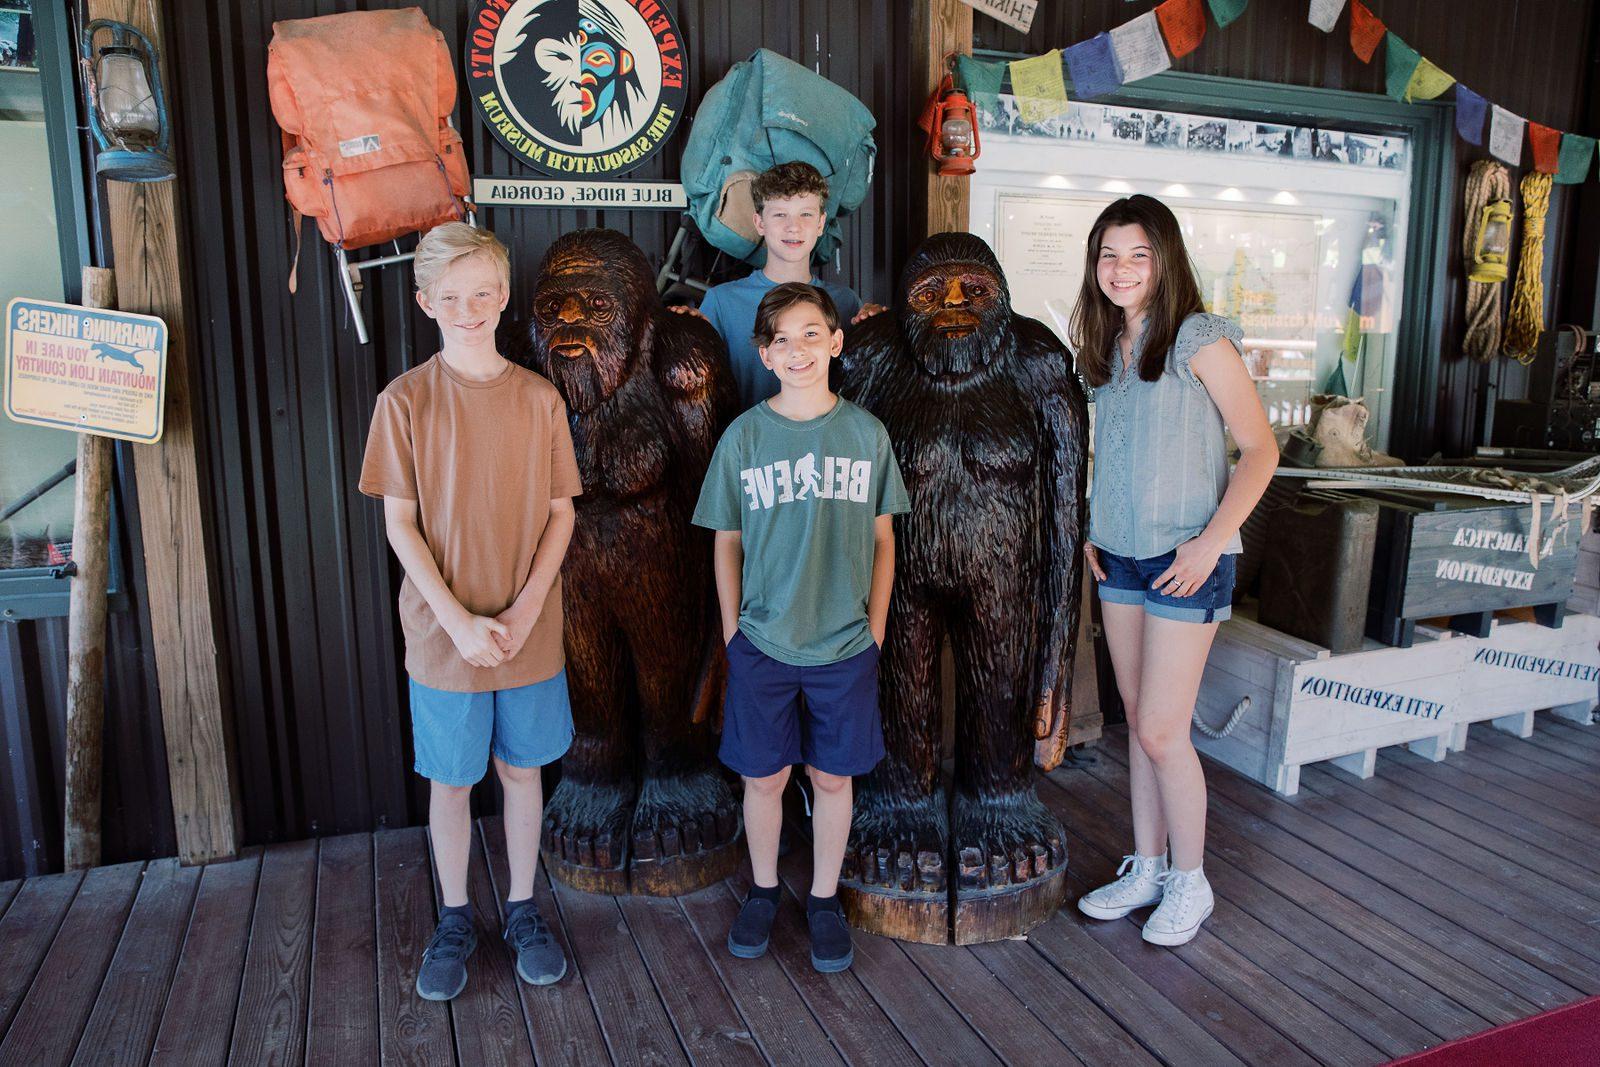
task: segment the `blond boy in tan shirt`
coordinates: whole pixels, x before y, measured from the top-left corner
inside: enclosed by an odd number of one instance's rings
[[[495,330],[510,295],[507,251],[491,233],[458,222],[437,227],[420,241],[414,265],[418,305],[439,325],[443,348],[429,360],[394,380],[378,397],[359,485],[362,493],[383,498],[387,537],[406,574],[398,599],[405,644],[417,772],[431,781],[429,825],[444,907],[420,966],[416,987],[424,999],[449,1000],[463,990],[476,938],[466,891],[471,835],[469,791],[485,774],[490,754],[504,791],[504,820],[510,875],[504,937],[516,956],[519,976],[533,984],[555,983],[565,973],[566,959],[531,899],[542,813],[541,767],[564,754],[574,734],[564,669],[559,571],[574,525],[573,497],[582,491],[564,403],[549,381],[504,359],[495,346]]]

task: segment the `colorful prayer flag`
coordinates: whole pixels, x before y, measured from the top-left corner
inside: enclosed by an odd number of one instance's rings
[[[1410,102],[1414,99],[1435,99],[1454,84],[1455,79],[1424,58],[1391,31],[1385,36],[1386,52],[1386,94],[1395,99]]]
[[[1165,0],[1154,9],[1157,16],[1169,50],[1173,58],[1182,58],[1195,50],[1203,39],[1206,28],[1206,20],[1202,0]]]
[[[1561,136],[1560,131],[1529,120],[1527,124],[1527,132],[1532,151],[1535,170],[1543,174],[1555,174],[1559,168],[1559,147]]]
[[[1308,15],[1308,22],[1325,33],[1331,32],[1345,4],[1345,0],[1310,0]]]
[[[1441,95],[1455,83],[1455,78],[1442,70],[1424,56],[1417,65],[1405,90],[1404,101],[1409,102],[1415,99],[1431,100]]]
[[[1122,83],[1122,76],[1109,33],[1103,32],[1094,37],[1065,49],[1065,60],[1072,79],[1075,96],[1090,99],[1115,91]]]
[[[1225,28],[1238,18],[1243,12],[1247,6],[1249,0],[1207,0],[1213,16],[1219,28]]]
[[[1068,98],[1062,75],[1062,56],[1060,50],[1054,49],[1042,55],[1010,62],[1012,91],[1018,103],[1020,116],[1024,122],[1037,123],[1065,114],[1068,106]]]
[[[1596,154],[1596,139],[1564,132],[1562,136],[1559,157],[1559,169],[1554,181],[1563,184],[1574,184],[1582,182],[1586,179]]]
[[[980,61],[968,55],[957,55],[957,79],[970,99],[980,106],[994,107],[1007,69],[1004,63]]]
[[[1350,0],[1351,19],[1350,34],[1350,41],[1353,52],[1365,63],[1370,61],[1378,45],[1383,39],[1387,29],[1384,23],[1360,0]]]
[[[1488,111],[1488,100],[1458,82],[1455,91],[1457,132],[1462,139],[1473,145],[1483,145],[1485,119]]]
[[[1386,64],[1385,85],[1387,95],[1396,100],[1404,100],[1412,75],[1421,62],[1421,55],[1391,31],[1385,35]]]
[[[1161,35],[1157,18],[1153,9],[1110,31],[1113,50],[1120,67],[1124,84],[1142,79],[1170,69],[1171,63]]]
[[[1353,362],[1359,357],[1364,336],[1362,329],[1361,315],[1363,303],[1363,283],[1365,271],[1365,263],[1358,263],[1356,274],[1348,302],[1342,345],[1343,360]]]
[[[1491,154],[1513,167],[1520,166],[1525,119],[1496,105],[1491,105],[1488,147]]]
[[[1321,394],[1349,397],[1349,390],[1344,373],[1343,365],[1344,360],[1336,361],[1334,369],[1328,377],[1320,390]]]

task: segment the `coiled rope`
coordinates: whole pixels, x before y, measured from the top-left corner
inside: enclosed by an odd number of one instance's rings
[[[1544,305],[1543,270],[1545,225],[1553,176],[1534,172],[1523,177],[1520,186],[1524,208],[1522,249],[1517,267],[1509,320],[1506,327],[1504,353],[1525,365],[1534,361],[1543,327],[1543,309]]]
[[[1470,357],[1483,363],[1491,360],[1499,350],[1502,330],[1502,314],[1499,282],[1475,282],[1468,280],[1467,287],[1464,351]],[[1465,187],[1465,229],[1462,245],[1466,276],[1473,272],[1478,228],[1486,207],[1492,202],[1511,199],[1511,184],[1509,172],[1505,166],[1492,160],[1480,160],[1472,165]]]

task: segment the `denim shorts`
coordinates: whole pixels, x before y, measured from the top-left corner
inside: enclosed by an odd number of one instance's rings
[[[753,644],[742,632],[737,632],[727,647],[728,675],[719,758],[727,767],[745,777],[764,778],[800,762],[824,773],[842,776],[865,774],[879,763],[885,753],[879,709],[877,667],[880,652],[876,645],[838,662],[813,666],[794,666],[770,657]]]
[[[1175,560],[1176,548],[1153,558],[1140,559],[1119,555],[1096,546],[1098,557],[1106,578],[1098,583],[1101,602],[1142,606],[1147,614],[1171,620],[1204,624],[1223,621],[1231,617],[1231,602],[1235,581],[1237,555],[1232,553],[1223,554],[1211,573],[1191,595],[1179,597],[1167,594],[1152,588],[1152,584]]]
[[[413,680],[409,681],[416,772],[429,780],[451,786],[473,785],[485,776],[490,752],[509,765],[522,768],[542,766],[560,758],[572,743],[574,728],[565,670],[551,678],[534,684],[495,691],[468,693],[435,690]]]

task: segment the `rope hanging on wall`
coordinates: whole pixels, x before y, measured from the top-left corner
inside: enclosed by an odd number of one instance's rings
[[[1543,326],[1544,291],[1543,272],[1545,224],[1552,184],[1552,175],[1533,172],[1523,177],[1520,186],[1524,207],[1523,239],[1511,305],[1510,318],[1505,331],[1504,353],[1525,365],[1534,360]]]
[[[1500,347],[1502,328],[1502,310],[1499,288],[1504,279],[1503,262],[1498,272],[1488,269],[1482,258],[1484,231],[1493,212],[1490,205],[1504,205],[1508,216],[1511,193],[1510,173],[1505,166],[1492,160],[1481,160],[1473,164],[1466,182],[1464,201],[1465,226],[1462,245],[1467,286],[1464,350],[1468,356],[1485,363],[1495,356]],[[1497,280],[1471,280],[1492,277],[1497,274]]]

